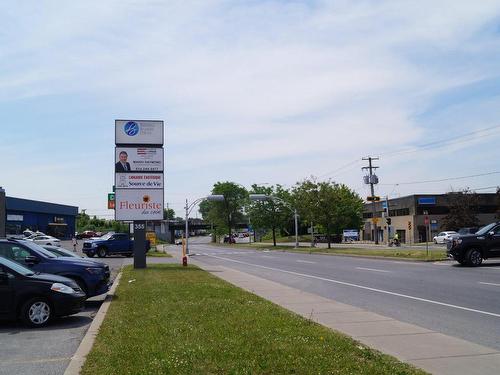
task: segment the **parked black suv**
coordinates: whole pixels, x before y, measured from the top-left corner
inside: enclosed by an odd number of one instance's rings
[[[45,325],[54,317],[74,314],[80,312],[84,307],[86,295],[73,280],[60,276],[35,272],[15,262],[0,256],[0,319],[15,319],[20,318],[28,325],[34,327],[40,327]]]
[[[476,266],[481,265],[482,261],[489,258],[500,257],[500,221],[498,222],[492,223],[482,228],[474,234],[468,235],[462,235],[447,243],[447,255],[451,257],[463,265]]]

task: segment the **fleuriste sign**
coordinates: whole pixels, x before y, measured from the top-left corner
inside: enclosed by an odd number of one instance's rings
[[[163,190],[135,189],[117,189],[115,193],[115,212],[116,220],[128,221],[139,220],[163,220]]]

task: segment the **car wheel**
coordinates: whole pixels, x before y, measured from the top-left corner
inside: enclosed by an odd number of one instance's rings
[[[107,253],[107,252],[106,248],[102,247],[100,247],[97,251],[97,253],[98,257],[102,258],[106,257]]]
[[[52,309],[49,303],[45,298],[41,297],[36,297],[27,301],[23,306],[21,312],[21,317],[24,323],[32,327],[43,327],[49,322],[52,317]]]
[[[45,244],[48,246],[52,246],[52,244],[50,243]]]
[[[91,258],[94,257],[95,253],[93,252],[89,252],[88,251],[87,256]]]
[[[473,266],[471,267],[476,267],[481,265],[483,258],[482,260],[482,255],[480,251],[476,249],[472,249],[467,252],[467,261],[468,265]]]
[[[437,244],[438,243],[436,239],[434,239],[434,243]]]

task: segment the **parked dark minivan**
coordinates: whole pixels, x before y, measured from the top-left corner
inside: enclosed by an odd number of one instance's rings
[[[0,319],[20,319],[26,324],[33,327],[42,327],[55,317],[75,314],[83,310],[86,296],[76,283],[71,279],[55,275],[38,273],[13,261],[0,256]]]
[[[0,239],[0,256],[14,261],[26,266],[36,272],[54,274],[70,278],[75,281],[85,294],[90,297],[106,293],[109,289],[109,282],[110,274],[109,267],[104,264],[98,264],[95,262],[81,258],[59,257],[44,249],[40,246],[28,241],[5,239]]]

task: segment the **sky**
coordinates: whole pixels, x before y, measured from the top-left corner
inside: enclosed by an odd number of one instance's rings
[[[364,156],[378,157],[376,195],[394,197],[418,193],[436,194],[468,188],[491,193],[500,182],[500,1],[256,1],[174,1],[89,1],[44,1],[0,2],[2,25],[0,29],[0,182],[8,196],[74,205],[92,215],[113,218],[113,211],[107,210],[107,193],[111,191],[114,179],[114,119],[149,119],[165,121],[165,202],[182,217],[184,202],[208,195],[216,181],[233,181],[248,188],[252,184],[280,184],[290,188],[307,177],[344,183],[366,198],[370,190],[363,182]]]

